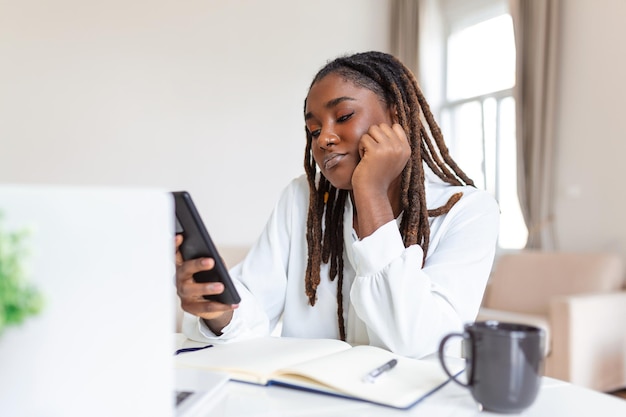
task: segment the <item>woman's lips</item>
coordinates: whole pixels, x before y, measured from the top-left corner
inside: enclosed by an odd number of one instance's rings
[[[324,167],[327,171],[328,170],[332,168],[338,164],[342,160],[345,155],[337,153],[333,153],[328,155],[324,158]]]

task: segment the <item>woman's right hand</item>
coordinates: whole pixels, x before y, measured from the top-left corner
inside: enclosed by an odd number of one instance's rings
[[[194,273],[205,270],[210,270],[214,267],[215,263],[212,258],[202,258],[184,261],[179,249],[183,239],[181,235],[177,235],[175,239],[176,249],[176,281],[177,293],[181,301],[181,306],[184,311],[202,318],[214,333],[220,334],[222,329],[231,321],[233,311],[239,305],[229,305],[210,300],[205,299],[203,295],[212,295],[221,294],[224,290],[224,285],[219,282],[210,282],[202,283],[196,282],[193,278]]]

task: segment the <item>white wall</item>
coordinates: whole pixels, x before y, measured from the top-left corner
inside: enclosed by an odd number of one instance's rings
[[[216,241],[221,245],[248,244],[255,239],[285,182],[302,172],[303,146],[302,102],[313,74],[328,59],[345,52],[373,49],[388,50],[389,0],[227,0],[183,1],[113,0],[105,2],[70,0],[0,0],[0,182],[28,182],[155,186],[170,189],[186,188],[194,194]],[[622,177],[626,170],[626,125],[622,114],[626,97],[626,51],[622,43],[626,36],[626,2],[619,0],[562,0],[561,41],[557,125],[556,227],[561,250],[618,250],[626,256],[626,201]]]
[[[608,250],[620,252],[626,261],[626,201],[624,181],[626,173],[626,118],[625,114],[626,88],[626,48],[623,43],[626,36],[626,3],[622,0],[571,0],[561,2],[563,10],[561,33],[561,65],[559,80],[559,111],[557,117],[557,168],[555,213],[559,244],[562,249],[579,250]]]
[[[154,187],[190,190],[216,242],[220,245],[250,244],[258,236],[279,194],[290,179],[303,173],[304,138],[303,101],[313,74],[329,59],[344,53],[374,49],[389,50],[389,0],[206,0],[202,1],[128,0],[91,1],[75,0],[0,0],[0,183],[50,183]]]

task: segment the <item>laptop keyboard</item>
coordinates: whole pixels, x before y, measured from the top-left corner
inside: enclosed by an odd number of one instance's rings
[[[176,398],[176,406],[178,406],[187,398],[193,394],[193,392],[189,391],[177,391],[175,392]]]

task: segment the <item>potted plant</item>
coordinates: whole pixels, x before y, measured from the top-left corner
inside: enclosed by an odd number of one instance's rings
[[[35,287],[27,283],[23,264],[27,254],[25,243],[27,235],[26,231],[7,231],[2,226],[2,217],[0,212],[0,336],[7,327],[21,324],[25,319],[38,313],[42,307],[42,297]]]

